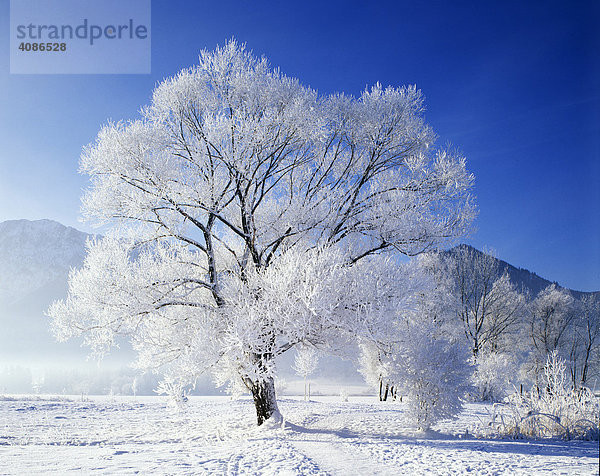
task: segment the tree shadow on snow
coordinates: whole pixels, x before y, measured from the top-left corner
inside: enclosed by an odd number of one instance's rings
[[[294,433],[300,435],[331,436],[343,439],[361,439],[360,445],[379,445],[379,440],[388,442],[393,441],[396,445],[425,446],[438,450],[446,451],[462,450],[486,453],[498,453],[534,456],[583,457],[593,458],[598,457],[598,442],[575,440],[570,441],[556,440],[526,440],[504,439],[476,438],[469,436],[446,434],[434,431],[422,432],[415,432],[411,434],[401,434],[379,433],[364,431],[358,431],[346,428],[337,429],[317,428],[309,428],[285,421],[285,429],[289,436]],[[309,441],[305,437],[302,441]]]

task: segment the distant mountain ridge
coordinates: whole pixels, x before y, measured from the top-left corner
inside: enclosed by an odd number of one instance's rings
[[[49,330],[49,319],[45,317],[44,313],[53,301],[66,297],[68,276],[70,269],[80,267],[85,257],[85,244],[90,235],[51,220],[11,220],[0,222],[0,362],[27,360],[32,356],[41,361],[59,356],[66,359],[77,354],[85,356],[77,341],[67,345],[56,343]]]
[[[31,293],[44,288],[53,287],[65,288],[69,270],[82,265],[85,255],[85,243],[92,235],[85,233],[51,220],[11,220],[0,223],[0,305],[7,305],[21,300]]]
[[[555,284],[560,287],[570,292],[574,298],[579,299],[586,295],[598,295],[600,298],[600,291],[586,292],[565,288],[555,281],[551,281],[541,277],[535,273],[523,268],[516,267],[501,259],[495,258],[498,264],[498,271],[499,275],[503,274],[506,270],[512,282],[520,289],[527,290],[533,298],[541,291],[551,284]],[[455,250],[464,249],[469,249],[476,253],[483,254],[485,253],[467,244],[462,244],[442,253],[449,254]]]
[[[31,294],[46,294],[51,300],[64,297],[69,270],[81,266],[85,257],[85,242],[94,236],[48,219],[32,221],[22,219],[0,222],[0,306],[5,307],[26,299]],[[553,282],[526,269],[520,268],[497,258],[499,274],[506,270],[514,284],[527,290],[533,297]],[[469,245],[463,244],[442,253],[447,254],[461,248],[468,248],[477,253],[484,253]],[[600,291],[589,293],[568,289],[577,299],[587,294],[596,294],[600,295]],[[58,291],[57,296],[50,296]]]

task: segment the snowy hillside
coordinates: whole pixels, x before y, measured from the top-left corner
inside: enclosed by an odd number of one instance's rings
[[[5,362],[29,363],[34,360],[49,362],[59,357],[66,358],[74,353],[82,355],[78,344],[73,343],[64,347],[55,342],[49,331],[49,320],[43,315],[51,301],[66,296],[68,274],[70,269],[81,265],[85,254],[85,244],[90,235],[51,220],[13,220],[0,223],[0,321],[3,331],[0,335],[0,361]]]
[[[85,253],[85,244],[90,235],[51,220],[12,220],[0,223],[0,304],[4,306],[22,300],[32,293],[53,287],[57,289],[65,288],[65,282],[70,268],[81,266]]]
[[[58,359],[68,359],[74,355],[83,355],[77,342],[62,346],[55,342],[49,331],[49,320],[43,315],[51,301],[66,296],[68,274],[70,269],[81,265],[85,254],[85,244],[90,235],[51,220],[13,220],[0,223],[0,325],[4,331],[0,335],[0,364],[29,364],[36,361],[51,362]]]
[[[548,286],[554,283],[560,286],[557,282],[546,279],[529,270],[515,266],[505,261],[496,258],[499,275],[506,270],[512,282],[516,285],[517,289],[526,291],[533,297]],[[454,248],[443,253],[450,255],[461,249],[469,249],[478,254],[483,254],[483,252],[465,244],[461,244]],[[583,292],[575,290],[567,289],[575,298],[580,298],[585,295],[594,294],[600,294],[600,291],[592,292]]]

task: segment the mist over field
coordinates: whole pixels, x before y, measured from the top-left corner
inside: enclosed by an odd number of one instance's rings
[[[4,330],[0,335],[0,393],[50,394],[133,395],[132,385],[135,379],[137,395],[154,395],[160,377],[132,368],[135,354],[127,340],[123,338],[119,346],[100,361],[89,357],[89,348],[85,347],[81,338],[66,342],[57,342],[52,334],[50,320],[45,314],[51,302],[66,297],[69,269],[81,267],[85,253],[85,242],[93,236],[51,220],[14,220],[0,223],[0,323]],[[372,392],[351,361],[325,355],[312,377],[313,393],[338,394],[340,389],[347,388],[359,393]],[[513,281],[535,295],[552,283],[529,271],[500,262],[502,270],[506,267]],[[303,382],[293,369],[293,356],[285,355],[279,362],[284,393],[302,393]],[[192,394],[199,395],[222,394],[224,390],[216,387],[209,375],[198,382]],[[586,295],[575,291],[570,291],[577,296]]]

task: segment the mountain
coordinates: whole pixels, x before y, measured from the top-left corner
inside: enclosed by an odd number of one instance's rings
[[[131,384],[136,378],[138,394],[154,394],[153,390],[156,386],[156,375],[141,375],[128,366],[135,358],[128,342],[119,340],[119,347],[100,363],[87,359],[89,349],[83,346],[81,338],[62,343],[56,342],[50,331],[50,320],[44,315],[52,301],[66,297],[69,270],[82,266],[86,251],[86,241],[94,236],[50,220],[13,220],[0,223],[0,392],[28,393],[37,388],[43,392],[56,393],[131,393]]]
[[[90,235],[50,220],[13,220],[0,222],[0,363],[47,362],[56,359],[68,360],[75,355],[83,355],[78,343],[72,343],[64,346],[55,342],[49,330],[49,320],[43,315],[52,301],[66,296],[68,274],[71,268],[81,266],[85,255],[85,244]]]
[[[495,258],[498,265],[498,274],[499,276],[506,271],[510,278],[517,288],[527,292],[530,296],[535,297],[541,291],[551,284],[555,284],[562,288],[556,281],[551,281],[541,277],[535,273],[523,268],[516,267],[505,261]],[[443,254],[450,255],[458,250],[467,249],[477,254],[483,255],[484,253],[469,245],[461,244],[450,250],[443,252]],[[598,295],[600,298],[600,291],[592,292],[584,292],[565,288],[572,294],[574,298],[579,299],[586,295]]]
[[[64,226],[57,222],[49,220],[30,221],[26,220],[13,220],[0,223],[0,306],[14,305],[27,299],[28,295],[46,291],[50,294],[58,290],[64,290],[69,270],[82,264],[85,254],[85,242],[91,236],[74,228]]]

